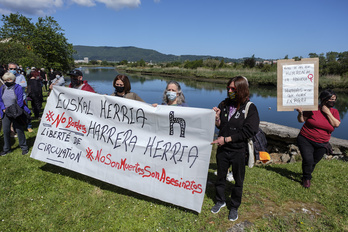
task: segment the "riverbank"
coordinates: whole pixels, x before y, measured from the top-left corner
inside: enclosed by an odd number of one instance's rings
[[[116,66],[116,70],[120,73],[132,73],[136,74],[145,75],[169,77],[177,78],[188,79],[204,82],[225,83],[231,78],[235,76],[241,75],[247,77],[251,85],[263,85],[277,87],[277,71],[263,72],[259,69],[254,68],[252,69],[245,68],[241,69],[226,68],[214,69],[205,68],[189,69],[182,68],[176,67],[165,68],[159,67],[129,67],[124,65]],[[348,78],[343,78],[339,76],[322,76],[319,80],[319,88],[324,89],[328,88],[333,89],[338,92],[348,92]]]

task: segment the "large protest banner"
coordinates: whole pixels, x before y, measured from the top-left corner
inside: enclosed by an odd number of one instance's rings
[[[291,111],[295,109],[300,107],[304,110],[318,110],[318,98],[319,76],[319,58],[307,58],[299,61],[295,61],[294,59],[278,60],[277,63],[277,111]]]
[[[62,87],[55,87],[48,98],[31,155],[32,158],[66,168],[80,173],[133,191],[144,195],[200,212],[204,198],[209,164],[214,131],[214,120],[215,114],[213,110],[197,108],[159,105],[154,107],[147,103],[111,96],[97,94],[79,90]]]

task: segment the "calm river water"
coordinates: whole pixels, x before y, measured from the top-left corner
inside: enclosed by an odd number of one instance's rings
[[[266,121],[283,125],[300,129],[302,124],[297,121],[297,111],[285,112],[277,112],[277,99],[276,88],[255,88],[251,87],[251,101],[255,103],[258,109],[261,121]],[[219,84],[200,82],[184,79],[179,80],[175,79],[180,83],[188,105],[191,107],[206,108],[211,109],[219,104],[226,96],[226,84]],[[161,103],[163,94],[166,84],[170,79],[164,77],[142,76],[137,76],[133,74],[126,75],[130,78],[131,86],[131,91],[136,93],[145,101],[149,103]],[[84,74],[84,78],[98,93],[110,95],[114,90],[112,86],[113,80],[118,73],[114,68],[86,68],[84,67],[80,69]],[[347,117],[348,103],[348,93],[338,93],[338,100],[335,107],[340,111],[341,123],[340,127],[335,129],[332,136],[343,139],[348,139],[348,121]],[[65,81],[69,82],[68,77]]]

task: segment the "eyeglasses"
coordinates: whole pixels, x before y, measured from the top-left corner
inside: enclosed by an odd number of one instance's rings
[[[16,68],[9,68],[9,70],[16,70]]]
[[[235,92],[236,90],[236,88],[234,87],[226,87],[227,91],[231,91]]]

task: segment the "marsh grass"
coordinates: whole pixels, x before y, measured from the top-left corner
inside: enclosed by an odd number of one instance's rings
[[[127,72],[137,72],[142,74],[171,75],[181,77],[188,77],[195,78],[198,80],[216,81],[225,83],[229,79],[235,76],[241,75],[247,77],[249,81],[252,85],[258,85],[277,86],[277,71],[262,72],[261,69],[255,68],[227,68],[213,69],[207,68],[187,69],[179,67],[170,67],[166,68],[156,67],[131,67],[119,66],[116,68],[120,70],[124,70]],[[328,76],[321,76],[319,79],[319,88],[323,89],[328,88],[335,89],[339,89],[345,91],[348,89],[348,77],[343,77],[330,75]]]
[[[243,197],[243,202],[239,210],[239,219],[235,222],[227,221],[228,207],[223,208],[219,214],[213,214],[209,211],[214,204],[215,191],[214,186],[216,165],[215,156],[215,146],[213,150],[208,175],[207,186],[201,214],[144,196],[63,168],[32,159],[28,155],[22,156],[17,139],[13,139],[12,144],[13,153],[0,158],[0,231],[178,231],[226,231],[241,222],[249,222],[253,225],[247,229],[253,231],[348,231],[348,201],[347,162],[335,160],[322,160],[317,166],[314,174],[311,189],[305,189],[300,185],[301,175],[301,163],[260,166],[246,169],[246,176]],[[34,133],[25,132],[31,150],[37,133],[38,121],[33,120]],[[227,191],[231,191],[232,183],[227,183]],[[0,133],[0,146],[3,145],[3,135]]]

